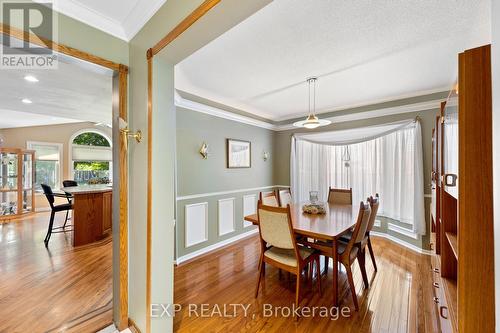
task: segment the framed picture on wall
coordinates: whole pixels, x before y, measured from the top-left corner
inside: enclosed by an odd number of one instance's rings
[[[227,168],[251,168],[251,142],[247,141],[231,139],[227,139]]]

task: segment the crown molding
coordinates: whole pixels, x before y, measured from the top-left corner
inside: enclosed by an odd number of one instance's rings
[[[121,23],[90,8],[74,0],[62,0],[53,2],[53,9],[63,14],[86,24],[109,34],[123,40],[128,41],[126,37],[125,32]]]
[[[100,30],[113,36],[128,42],[137,34],[148,21],[160,8],[167,0],[139,0],[130,11],[126,17],[122,22],[109,17],[93,9],[86,6],[78,1],[70,0],[60,0],[54,2],[53,6],[54,10],[81,22]]]
[[[270,121],[268,122],[241,115],[228,111],[201,103],[193,101],[183,98],[175,91],[175,106],[221,118],[242,123],[275,131],[283,131],[295,129],[292,123],[281,125],[277,125]],[[442,99],[429,101],[379,109],[363,112],[359,112],[343,115],[329,117],[324,119],[332,121],[332,123],[338,123],[364,119],[368,119],[397,114],[401,114],[422,111],[439,109]]]
[[[317,110],[316,115],[320,117],[330,113],[349,109],[353,109],[367,106],[380,104],[417,97],[439,93],[448,92],[450,89],[449,85],[445,87],[437,88],[435,89],[421,90],[411,93],[396,95],[394,95],[388,98],[374,99],[366,101],[362,103],[349,104],[337,107],[331,109],[321,110]],[[280,117],[272,120],[278,123],[283,122],[295,122],[300,118],[304,116],[304,112],[299,114],[289,115],[284,117]]]
[[[163,5],[167,0],[139,0],[137,3],[124,20],[122,24],[126,38],[126,41],[130,41],[144,26]]]
[[[247,116],[241,115],[228,111],[201,103],[192,101],[184,98],[180,96],[176,91],[175,94],[175,106],[185,108],[194,111],[225,119],[234,121],[254,126],[272,130],[277,130],[277,126],[271,123],[260,120],[255,119]]]
[[[409,113],[413,112],[434,110],[439,108],[442,101],[441,99],[411,104],[403,105],[395,107],[382,108],[374,110],[362,112],[358,112],[344,115],[334,116],[321,119],[329,120],[333,123],[338,123],[359,120],[364,119],[368,119],[386,116],[391,115]],[[276,126],[276,131],[281,131],[290,130],[295,128],[292,123],[284,125]]]

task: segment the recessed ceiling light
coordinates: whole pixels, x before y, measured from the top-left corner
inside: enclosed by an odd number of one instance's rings
[[[22,102],[26,104],[31,104],[32,102],[30,99],[24,98],[23,97]]]
[[[37,82],[39,81],[35,76],[31,75],[27,75],[23,78],[27,81],[32,82]]]

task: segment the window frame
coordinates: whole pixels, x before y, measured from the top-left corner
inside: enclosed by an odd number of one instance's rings
[[[27,149],[35,150],[35,157],[34,162],[35,164],[38,159],[37,158],[36,150],[32,148],[34,145],[43,146],[47,146],[56,147],[58,148],[59,162],[59,176],[58,174],[59,179],[56,180],[56,186],[52,189],[55,190],[60,190],[62,184],[63,172],[63,144],[61,143],[41,141],[27,141],[26,143]],[[35,174],[33,175],[35,178],[35,182],[36,184],[36,165],[34,169],[35,170]],[[36,193],[41,193],[41,191],[39,190],[35,190]]]
[[[69,176],[74,178],[74,173],[73,148],[73,142],[75,138],[81,134],[91,132],[89,133],[94,133],[98,134],[102,136],[107,140],[109,144],[109,148],[113,151],[113,142],[112,138],[108,134],[101,130],[92,128],[83,128],[73,133],[70,138],[68,144],[68,166]],[[112,183],[113,174],[112,172],[113,170],[113,158],[109,161],[110,175],[110,179]]]

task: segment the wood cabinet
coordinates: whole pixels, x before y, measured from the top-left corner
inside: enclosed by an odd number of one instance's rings
[[[0,221],[9,220],[14,219],[26,214],[32,214],[34,211],[34,163],[35,159],[33,150],[28,150],[17,148],[0,148]]]
[[[112,234],[112,188],[105,185],[81,185],[83,186],[67,187],[63,188],[62,190],[73,195],[73,246],[79,246],[84,245],[105,239]]]
[[[434,300],[440,321],[439,325],[442,332],[494,332],[495,322],[493,223],[492,160],[492,126],[490,45],[462,52],[459,57],[458,81],[451,91],[447,100],[443,103],[433,131],[433,142],[431,226],[434,253],[432,260]]]

